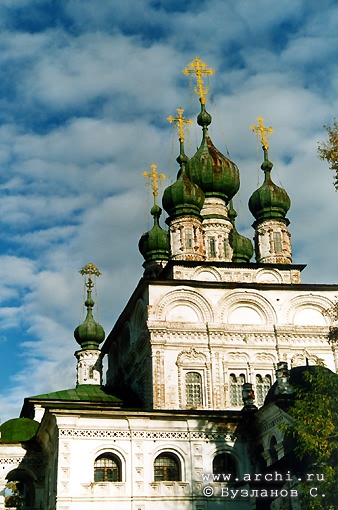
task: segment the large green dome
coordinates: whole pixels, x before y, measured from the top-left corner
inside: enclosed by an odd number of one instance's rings
[[[202,189],[206,197],[213,196],[224,199],[227,204],[240,188],[239,168],[215,147],[208,133],[207,127],[211,122],[211,116],[205,109],[205,105],[201,103],[201,111],[197,118],[197,123],[203,127],[203,137],[201,145],[195,154],[190,160],[188,164],[188,174],[191,180]]]
[[[154,225],[150,231],[142,235],[139,242],[139,249],[144,258],[147,262],[159,260],[169,260],[169,236],[168,232],[162,229],[159,224],[159,219],[161,215],[162,209],[156,204],[151,208],[151,213],[154,218]]]
[[[285,190],[274,183],[271,178],[271,172],[273,164],[266,158],[261,167],[265,174],[264,184],[253,193],[249,200],[249,209],[258,222],[267,219],[285,219],[287,213],[291,204],[290,198]]]

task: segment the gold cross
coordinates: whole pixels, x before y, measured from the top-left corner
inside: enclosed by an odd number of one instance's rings
[[[260,139],[262,144],[263,149],[267,150],[269,146],[267,140],[267,136],[269,136],[273,131],[272,127],[264,127],[263,121],[265,120],[261,117],[257,118],[259,126],[251,125],[250,128],[253,132],[256,132],[256,136],[261,138]]]
[[[184,124],[193,124],[192,120],[184,119],[183,117],[183,113],[184,111],[182,107],[179,107],[178,109],[177,107],[178,117],[169,116],[167,119],[170,123],[175,122],[175,127],[178,127],[179,139],[182,143],[183,142],[185,137],[184,128],[185,128]]]
[[[203,75],[211,75],[215,74],[215,70],[207,68],[207,64],[201,61],[200,57],[196,57],[194,61],[193,61],[183,70],[183,74],[188,75],[195,74],[197,79],[197,85],[194,90],[197,95],[199,95],[201,103],[205,105],[206,99],[205,97],[209,90],[209,89],[203,86]]]
[[[158,195],[159,186],[159,182],[158,179],[165,179],[166,177],[164,173],[158,174],[157,171],[157,165],[155,164],[151,164],[150,167],[151,171],[150,173],[145,171],[143,174],[144,177],[147,178],[152,181],[152,186],[151,186],[153,191],[154,201],[156,204],[156,198]]]
[[[92,275],[99,276],[101,275],[101,273],[96,266],[92,263],[88,263],[87,265],[82,268],[79,272],[83,275],[88,275],[88,279],[85,283],[85,284],[90,291],[94,285],[92,281]]]

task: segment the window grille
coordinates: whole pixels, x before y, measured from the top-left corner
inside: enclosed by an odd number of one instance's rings
[[[155,459],[154,466],[154,482],[165,481],[180,481],[180,465],[179,461],[176,456],[170,453],[162,453]]]
[[[209,257],[211,258],[215,258],[216,256],[216,246],[215,239],[214,237],[210,237],[209,240]]]
[[[109,454],[103,454],[98,457],[95,461],[94,466],[94,482],[117,482],[121,481],[121,463],[119,459],[115,455]]]
[[[267,373],[264,378],[259,374],[257,374],[256,377],[256,393],[255,391],[256,402],[258,406],[262,406],[264,403],[265,398],[271,386],[271,376]]]
[[[213,474],[230,474],[234,477],[236,476],[237,472],[236,466],[236,462],[233,456],[229,453],[220,453],[215,456],[213,460]]]
[[[282,244],[282,240],[281,233],[279,232],[273,232],[274,252],[281,252],[283,251]]]
[[[233,406],[243,406],[242,389],[242,387],[245,382],[245,375],[241,373],[238,377],[234,373],[230,374],[230,404]]]
[[[193,238],[192,229],[190,228],[186,228],[185,232],[186,248],[188,248],[188,249],[193,247]]]
[[[225,238],[223,243],[224,249],[224,258],[227,259],[228,255],[228,240],[226,239]]]
[[[186,400],[187,406],[197,407],[203,405],[202,390],[202,379],[201,375],[197,372],[187,372],[185,378]]]

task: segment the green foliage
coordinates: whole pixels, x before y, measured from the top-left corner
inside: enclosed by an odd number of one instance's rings
[[[326,315],[328,315],[331,320],[332,325],[331,325],[329,330],[328,339],[329,343],[333,344],[337,344],[338,342],[338,303],[337,301],[327,310],[326,311]]]
[[[317,368],[317,370],[305,372],[305,385],[296,390],[296,397],[294,405],[289,411],[293,419],[292,424],[285,427],[286,431],[296,440],[295,454],[303,464],[305,472],[323,475],[325,481],[315,482],[311,487],[317,487],[319,496],[315,498],[309,494],[309,483],[302,483],[300,487],[302,507],[308,510],[330,510],[335,509],[338,499],[338,375],[326,369]],[[321,494],[325,494],[324,499]]]
[[[328,135],[327,141],[319,144],[318,149],[318,155],[321,160],[325,160],[329,163],[329,167],[334,173],[334,186],[338,192],[338,122],[336,118],[334,118],[332,126],[324,125]]]

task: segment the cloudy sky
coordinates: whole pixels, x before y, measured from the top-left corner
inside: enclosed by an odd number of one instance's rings
[[[142,274],[142,259],[137,247],[139,236],[150,227],[151,197],[142,174],[154,162],[167,176],[167,185],[176,178],[178,149],[177,132],[166,120],[181,105],[187,118],[195,119],[199,111],[198,99],[182,69],[198,55],[217,72],[210,80],[207,107],[213,118],[210,133],[216,146],[238,164],[241,174],[241,189],[235,201],[238,231],[252,237],[252,218],[247,207],[248,198],[262,179],[260,149],[250,128],[260,114],[275,130],[270,139],[269,157],[274,163],[274,182],[287,188],[293,204],[289,214],[295,263],[307,263],[302,280],[307,283],[337,283],[337,214],[338,200],[327,165],[317,158],[317,143],[325,138],[324,123],[330,123],[338,111],[337,33],[338,7],[336,0],[236,0],[123,0],[0,0],[0,300],[0,348],[2,365],[0,375],[0,417],[2,421],[19,413],[23,397],[75,385],[74,329],[83,319],[83,281],[78,271],[91,260],[103,273],[98,282],[97,307],[101,324],[108,333]],[[186,141],[186,153],[191,157],[201,141],[200,127],[193,126]]]

